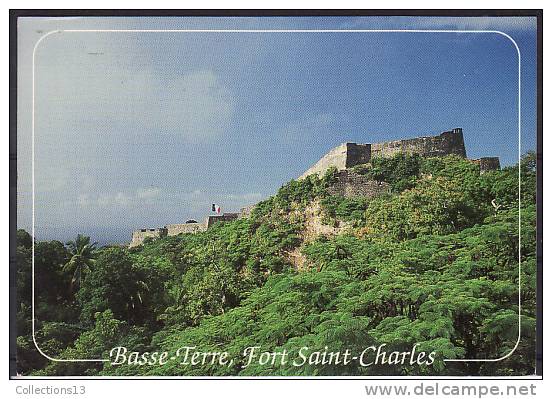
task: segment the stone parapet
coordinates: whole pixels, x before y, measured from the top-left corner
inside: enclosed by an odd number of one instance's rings
[[[309,175],[314,174],[323,175],[329,168],[334,167],[339,171],[370,162],[372,158],[379,157],[391,157],[399,153],[412,154],[418,154],[425,157],[431,157],[444,156],[453,154],[466,158],[466,153],[462,129],[456,128],[452,130],[444,132],[436,136],[419,137],[415,138],[368,144],[348,143],[344,143],[332,149],[310,168],[298,178],[301,179]]]
[[[338,195],[346,197],[366,197],[371,198],[377,195],[389,192],[390,188],[388,183],[384,182],[378,182],[369,178],[368,176],[357,174],[349,170],[344,170],[336,173],[336,180],[328,189],[328,193],[332,195]]]

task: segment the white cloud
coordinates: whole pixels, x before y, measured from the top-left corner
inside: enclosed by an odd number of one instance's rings
[[[114,195],[105,193],[101,193],[96,200],[96,204],[101,207],[105,207],[110,206],[115,204],[114,197]]]
[[[224,133],[232,121],[235,108],[234,96],[217,74],[209,69],[190,71],[167,71],[145,68],[137,70],[127,65],[120,65],[120,57],[99,45],[88,48],[67,51],[69,61],[62,64],[56,55],[63,56],[56,51],[41,51],[37,59],[37,134],[41,137],[56,135],[74,135],[75,131],[92,133],[95,138],[120,134],[121,129],[130,133],[133,138],[141,140],[158,134],[174,135],[190,140],[209,140]]]
[[[118,205],[124,206],[128,205],[133,198],[132,198],[121,192],[119,192],[115,195],[114,199],[114,203]]]

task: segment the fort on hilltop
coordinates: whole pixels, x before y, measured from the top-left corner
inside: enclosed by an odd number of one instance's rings
[[[463,136],[462,128],[456,128],[442,133],[437,136],[419,137],[415,138],[370,144],[344,143],[332,149],[317,162],[299,177],[300,179],[315,173],[321,175],[330,167],[334,167],[338,170],[348,169],[360,164],[364,164],[370,162],[372,158],[381,157],[391,157],[396,154],[400,153],[413,154],[418,154],[425,157],[435,157],[453,154],[466,158],[466,151]]]
[[[450,155],[456,155],[467,159],[462,128],[456,128],[449,131],[443,132],[436,136],[427,136],[386,142],[361,144],[348,142],[340,145],[332,149],[298,178],[302,179],[313,174],[323,175],[328,169],[333,167],[337,169],[336,180],[328,190],[331,195],[340,195],[346,197],[353,197],[357,196],[370,197],[389,191],[388,183],[374,181],[367,176],[356,173],[351,169],[355,166],[368,163],[375,158],[388,158],[400,153],[409,154],[417,154],[424,157],[438,157]],[[177,235],[183,233],[195,233],[207,230],[215,223],[231,221],[243,217],[248,217],[254,205],[240,209],[240,213],[225,213],[221,215],[208,216],[202,224],[192,221],[182,224],[172,224],[159,228],[134,230],[130,247],[141,245],[147,237],[154,238]],[[480,174],[492,170],[500,169],[499,157],[484,157],[470,161],[479,165]]]
[[[370,197],[389,191],[389,185],[384,182],[377,182],[364,175],[357,174],[351,169],[355,166],[368,163],[374,158],[388,158],[400,153],[409,154],[417,154],[424,157],[438,157],[450,155],[456,155],[463,158],[467,158],[462,128],[456,128],[449,131],[443,132],[436,136],[427,136],[386,142],[361,144],[348,142],[340,145],[332,149],[298,178],[302,179],[313,174],[323,175],[328,169],[333,167],[337,169],[336,182],[327,190],[333,195],[341,195],[347,197],[359,196]],[[500,169],[499,157],[486,157],[471,161],[479,165],[481,173],[491,170]]]

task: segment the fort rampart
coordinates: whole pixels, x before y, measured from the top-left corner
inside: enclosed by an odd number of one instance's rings
[[[413,154],[418,154],[425,157],[435,157],[455,154],[461,157],[466,157],[466,153],[462,129],[457,128],[450,131],[444,132],[437,136],[422,137],[371,144],[371,157],[391,157],[398,153]]]
[[[158,238],[163,237],[167,235],[167,228],[150,228],[146,229],[135,230],[132,234],[132,240],[129,247],[133,247],[142,244],[146,238]]]
[[[310,168],[299,177],[300,179],[315,173],[321,175],[331,167],[335,167],[338,171],[350,168],[357,165],[367,163],[373,158],[380,157],[391,157],[399,153],[414,154],[418,154],[425,157],[443,156],[453,154],[466,158],[466,153],[462,129],[456,128],[452,130],[444,132],[436,136],[430,136],[370,144],[344,143],[332,149]]]
[[[170,224],[160,228],[141,229],[133,232],[132,236],[132,240],[129,246],[131,248],[142,244],[146,238],[158,238],[168,236],[175,236],[181,234],[192,234],[205,231],[216,223],[232,221],[244,216],[242,212],[238,213],[224,213],[220,215],[209,215],[202,223],[195,222],[191,222],[179,224]],[[250,212],[250,207],[244,208],[245,211]]]
[[[350,197],[360,196],[370,198],[382,193],[389,192],[389,187],[388,183],[371,180],[368,176],[355,173],[351,170],[354,166],[369,163],[372,159],[380,157],[387,158],[400,153],[409,154],[416,154],[426,157],[436,157],[450,155],[455,155],[466,158],[466,152],[462,128],[455,128],[450,131],[446,131],[436,136],[421,137],[370,144],[344,143],[332,149],[298,178],[302,179],[311,174],[321,175],[331,167],[335,167],[338,171],[335,182],[328,189],[329,194]],[[172,224],[159,228],[137,230],[133,232],[130,247],[141,245],[147,237],[156,238],[181,234],[196,233],[206,230],[218,222],[226,222],[250,215],[254,205],[242,208],[239,213],[225,213],[221,215],[209,215],[202,224],[192,221],[182,224]],[[481,174],[501,167],[498,157],[484,157],[471,161],[479,165]]]
[[[328,190],[328,193],[332,195],[338,195],[346,197],[357,197],[359,196],[371,198],[379,194],[386,193],[390,190],[389,184],[385,182],[378,182],[365,175],[357,174],[349,170],[341,170],[336,175],[336,180]]]

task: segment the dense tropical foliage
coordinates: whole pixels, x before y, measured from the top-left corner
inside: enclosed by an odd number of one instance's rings
[[[56,359],[108,359],[112,347],[123,346],[138,352],[170,351],[190,345],[205,351],[227,351],[235,361],[230,365],[167,363],[163,365],[112,365],[108,362],[51,362],[37,351],[33,342],[31,305],[32,239],[24,230],[17,231],[18,371],[22,374],[51,375],[525,375],[534,373],[535,346],[536,272],[536,175],[534,154],[527,154],[518,165],[480,175],[478,165],[454,156],[426,159],[415,156],[401,155],[357,167],[354,171],[391,184],[391,193],[372,198],[346,198],[327,194],[336,171],[285,184],[275,195],[257,204],[250,217],[214,226],[205,232],[151,240],[136,248],[113,246],[98,248],[84,235],[65,245],[56,241],[34,243],[36,342],[43,352]],[[403,364],[370,366],[322,364],[245,364],[241,355],[246,347],[261,346],[263,351],[295,353],[300,348],[362,351],[366,347],[386,343],[388,351],[407,351],[417,344],[419,350],[434,351],[437,359],[431,365]],[[332,234],[314,234],[309,229],[313,208],[322,222],[335,227]],[[443,359],[481,358],[506,358],[497,362],[447,362]],[[521,173],[521,193],[517,190]]]

